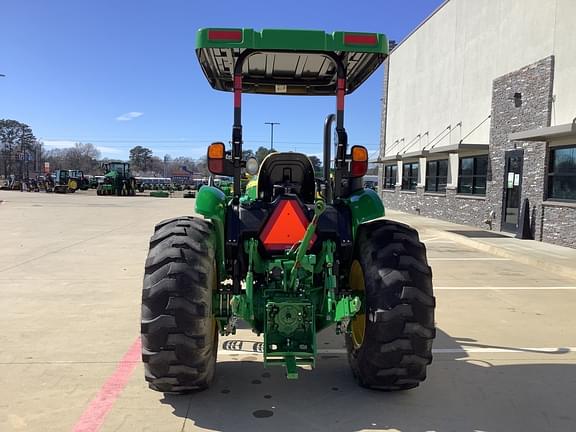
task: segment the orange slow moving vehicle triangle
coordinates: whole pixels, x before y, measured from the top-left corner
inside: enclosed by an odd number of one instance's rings
[[[281,251],[290,248],[296,243],[302,240],[309,222],[308,221],[303,211],[295,200],[282,200],[278,205],[266,225],[260,236],[262,242],[267,250],[274,251]],[[311,245],[315,242],[316,236],[315,234],[310,244]]]

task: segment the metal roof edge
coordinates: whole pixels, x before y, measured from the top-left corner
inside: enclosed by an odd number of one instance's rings
[[[557,138],[576,137],[576,118],[570,123],[560,125],[527,130],[519,132],[511,133],[508,136],[509,140],[514,141],[546,141]]]
[[[462,150],[489,150],[489,144],[461,143],[457,143],[437,148],[419,150],[407,153],[400,154],[400,153],[387,156],[379,160],[379,163],[397,160],[401,160],[420,157],[424,157],[431,155],[446,153],[456,153]]]
[[[456,143],[458,144],[453,144],[446,146],[435,148],[430,149],[430,153],[434,154],[443,153],[450,153],[457,152],[461,150],[489,150],[489,144],[464,143]]]

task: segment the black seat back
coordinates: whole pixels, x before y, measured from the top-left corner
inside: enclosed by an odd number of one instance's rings
[[[286,152],[270,153],[264,160],[261,165],[258,176],[258,198],[267,201],[271,201],[275,194],[275,187],[291,187],[304,203],[313,203],[315,196],[315,178],[312,164],[306,155],[300,153]]]

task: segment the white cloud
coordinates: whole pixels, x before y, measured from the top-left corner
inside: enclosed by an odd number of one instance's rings
[[[67,148],[74,147],[77,142],[78,141],[64,140],[42,140],[42,142],[45,147],[62,148]]]
[[[62,149],[67,148],[71,148],[75,146],[79,141],[63,140],[42,140],[43,144],[47,149],[58,148]],[[95,146],[101,153],[108,155],[114,155],[123,154],[123,151],[113,147],[103,146]]]
[[[122,151],[112,147],[100,146],[95,147],[102,153],[109,154],[119,154],[123,153]]]
[[[137,118],[142,116],[144,114],[141,112],[128,112],[116,117],[117,122],[118,121],[130,121]]]

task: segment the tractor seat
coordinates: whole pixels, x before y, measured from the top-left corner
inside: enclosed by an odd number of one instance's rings
[[[270,153],[263,161],[260,168],[258,176],[258,197],[263,200],[269,202],[273,200],[277,193],[282,193],[284,190],[289,189],[298,196],[304,203],[313,203],[315,198],[315,177],[312,164],[306,155],[301,153],[287,152]]]

